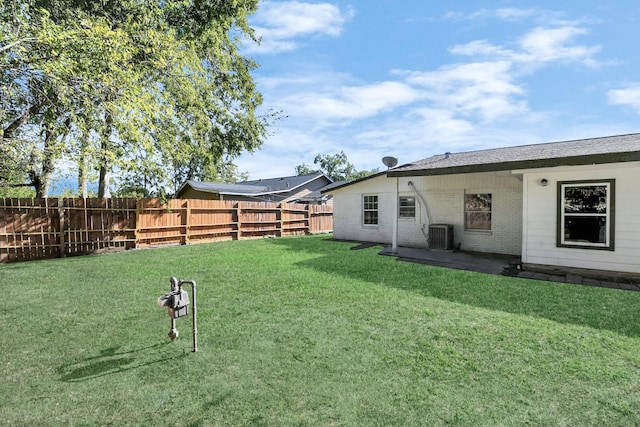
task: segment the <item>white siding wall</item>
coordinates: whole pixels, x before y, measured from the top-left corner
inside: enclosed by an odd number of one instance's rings
[[[522,260],[526,263],[617,271],[640,273],[640,188],[640,162],[630,162],[621,164],[550,168],[523,172],[524,212],[523,247]],[[557,212],[557,181],[568,181],[592,180],[595,179],[615,179],[615,251],[587,249],[561,248],[556,247]],[[544,178],[549,181],[546,187],[541,187],[540,182]]]
[[[518,178],[507,173],[478,173],[456,175],[398,178],[398,195],[403,196],[416,196],[408,182],[412,182],[421,197],[416,197],[416,219],[399,218],[398,223],[398,246],[427,247],[428,224],[454,224],[454,244],[460,243],[463,250],[510,254],[520,254],[522,243],[522,183]],[[381,176],[336,190],[333,194],[334,198],[334,237],[338,239],[391,243],[393,224],[396,188],[396,178],[388,178]],[[492,193],[492,231],[464,231],[464,196],[465,192],[470,193]],[[362,197],[366,194],[377,194],[379,198],[379,225],[376,227],[362,226]],[[427,213],[423,201],[428,205],[429,216]]]

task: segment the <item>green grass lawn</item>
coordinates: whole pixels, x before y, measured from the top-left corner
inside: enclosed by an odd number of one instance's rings
[[[23,263],[0,265],[1,307],[0,361],[3,374],[0,384],[0,425],[231,425],[364,425],[432,426],[445,425],[640,426],[640,293],[502,277],[401,262],[377,255],[379,248],[352,251],[354,244],[331,241],[326,235],[210,244]],[[199,352],[191,353],[191,316],[177,320],[181,338],[170,343],[167,311],[156,306],[156,298],[169,290],[169,276],[197,281]]]

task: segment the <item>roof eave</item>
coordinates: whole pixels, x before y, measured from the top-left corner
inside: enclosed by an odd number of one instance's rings
[[[177,195],[181,193],[187,186],[190,186],[193,190],[194,188],[191,180],[188,180],[183,183],[182,184],[175,193]]]
[[[383,175],[387,174],[388,171],[383,171],[361,178],[357,179],[357,180],[345,182],[346,183],[325,190],[321,190],[321,194],[329,194],[334,191],[355,184]]]
[[[640,152],[626,152],[622,153],[610,153],[571,157],[505,162],[481,164],[475,165],[466,165],[447,167],[425,169],[405,170],[391,170],[386,174],[390,177],[442,175],[485,172],[492,172],[519,169],[531,169],[548,167],[567,166],[629,162],[634,161],[640,161]]]
[[[316,174],[318,175],[313,176],[309,179],[298,185],[290,188],[287,188],[286,191],[292,191],[297,189],[314,181],[320,178],[324,178],[328,179],[330,183],[335,182],[330,177],[323,173]]]
[[[280,193],[284,193],[293,191],[310,183],[320,178],[326,178],[330,183],[335,182],[330,177],[323,173],[319,173],[312,175],[308,175],[308,179],[294,186],[287,187],[280,189],[274,190],[267,193],[262,193],[265,194]],[[250,182],[259,182],[263,180],[258,180],[256,181],[247,181]],[[256,185],[254,184],[245,184],[248,185]],[[296,178],[294,177],[286,177],[289,178]]]
[[[269,191],[257,193],[247,192],[239,192],[215,191],[218,193],[222,195],[243,196],[252,196],[250,197],[257,196],[273,195],[277,194],[286,193],[289,191],[285,190],[278,190],[276,191]]]

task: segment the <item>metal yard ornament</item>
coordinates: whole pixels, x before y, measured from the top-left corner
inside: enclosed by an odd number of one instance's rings
[[[196,307],[196,281],[180,280],[174,277],[170,277],[171,291],[158,298],[158,305],[161,307],[167,307],[169,316],[171,320],[171,326],[168,335],[173,342],[178,336],[178,331],[176,327],[176,319],[189,315],[189,310],[190,302],[188,293],[182,289],[183,285],[190,285],[192,290],[192,315],[193,337],[193,352],[197,352],[197,330]]]

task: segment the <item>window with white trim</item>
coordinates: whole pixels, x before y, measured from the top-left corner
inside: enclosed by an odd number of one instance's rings
[[[600,249],[613,250],[614,213],[614,200],[615,180],[558,182],[559,207],[558,218],[558,246],[563,246],[590,249]]]
[[[464,208],[464,226],[465,230],[470,230],[491,231],[492,227],[492,195],[489,193],[465,193]]]
[[[363,195],[363,225],[378,225],[378,195]]]
[[[399,218],[415,218],[415,212],[416,204],[415,197],[411,196],[399,196]]]

